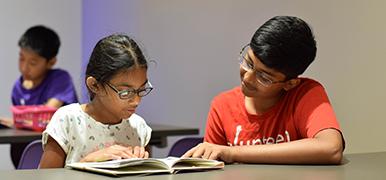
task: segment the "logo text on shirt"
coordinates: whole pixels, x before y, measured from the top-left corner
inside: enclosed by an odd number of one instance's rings
[[[267,137],[263,136],[262,138],[259,138],[247,140],[240,140],[239,137],[242,130],[242,126],[240,125],[239,124],[236,128],[236,132],[235,137],[233,143],[230,142],[226,143],[230,146],[235,146],[252,145],[269,144],[273,144],[286,142],[290,142],[290,136],[288,131],[286,129],[284,133],[285,134],[278,134],[275,139],[275,137]]]

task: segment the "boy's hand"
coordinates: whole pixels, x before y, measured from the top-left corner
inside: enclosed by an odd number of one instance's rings
[[[231,147],[227,146],[213,144],[206,142],[202,143],[201,143],[188,151],[181,157],[186,158],[191,157],[196,158],[211,159],[218,160],[222,160],[228,163],[229,163],[233,162],[231,152]]]
[[[14,126],[14,122],[12,118],[10,118],[0,117],[0,124],[5,126],[8,127],[12,128]]]
[[[144,147],[134,146],[136,147],[130,147],[132,146],[127,147],[119,145],[113,145],[111,146],[94,152],[89,154],[80,161],[81,162],[95,162],[111,160],[116,159],[138,158],[147,158],[149,157],[149,153],[147,151],[146,152]]]

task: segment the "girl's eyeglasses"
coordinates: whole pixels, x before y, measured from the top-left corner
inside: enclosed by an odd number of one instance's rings
[[[153,89],[153,87],[149,81],[148,80],[145,86],[138,89],[129,88],[124,90],[119,90],[114,86],[111,84],[107,82],[107,85],[118,94],[119,98],[123,100],[130,99],[134,97],[136,95],[140,96],[138,97],[143,97],[149,94]]]

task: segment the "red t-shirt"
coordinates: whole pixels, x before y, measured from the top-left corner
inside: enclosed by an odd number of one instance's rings
[[[277,103],[266,112],[260,115],[252,115],[247,112],[244,101],[244,96],[239,86],[229,91],[222,93],[213,99],[208,116],[205,137],[205,141],[216,144],[233,146],[238,145],[246,145],[269,144],[279,143],[314,137],[320,131],[329,128],[340,130],[339,125],[332,107],[325,91],[321,84],[311,79],[302,78],[300,84],[287,92]]]

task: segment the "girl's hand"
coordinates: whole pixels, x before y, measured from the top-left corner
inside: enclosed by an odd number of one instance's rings
[[[132,146],[127,147],[119,145],[114,145],[107,147],[107,148],[96,151],[89,154],[80,161],[81,162],[97,162],[111,160],[117,159],[138,158],[147,158],[149,157],[149,153],[147,151],[146,152],[144,147],[134,146],[136,147],[130,147]]]

